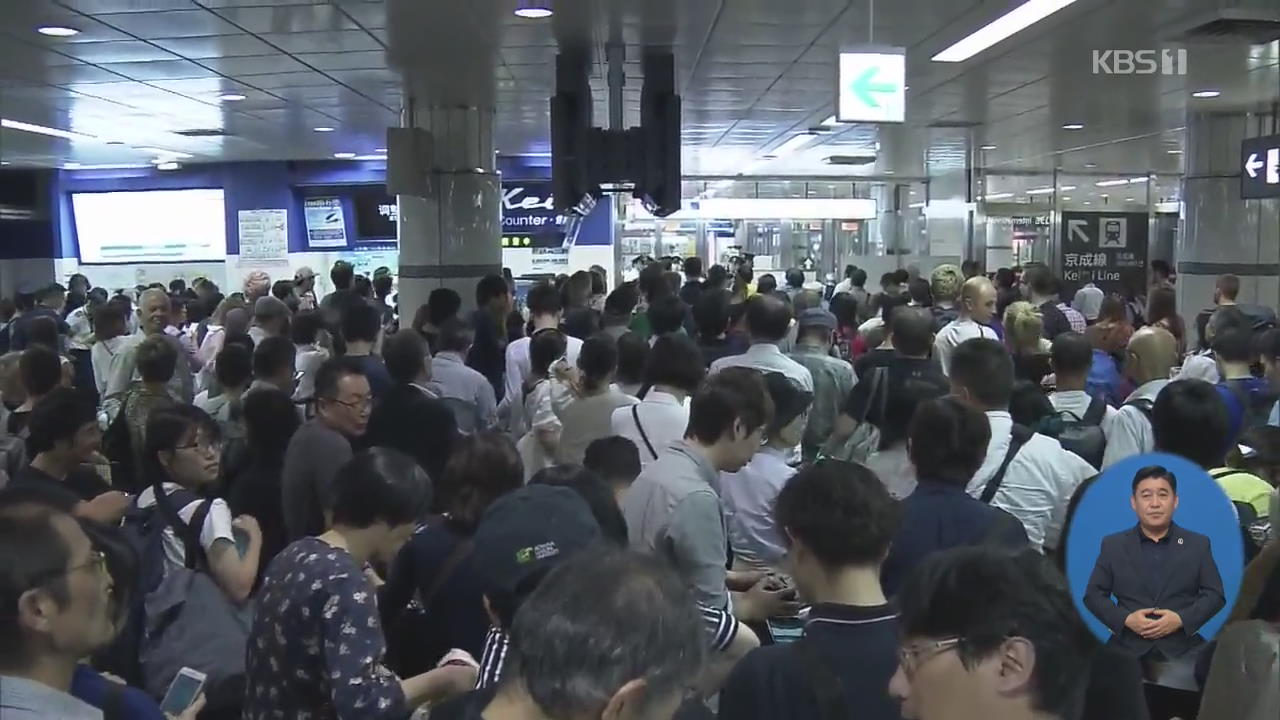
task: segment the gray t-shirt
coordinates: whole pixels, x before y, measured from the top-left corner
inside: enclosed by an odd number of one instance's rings
[[[290,541],[323,533],[326,529],[323,511],[330,506],[333,481],[339,468],[354,456],[351,445],[346,437],[317,418],[307,422],[293,435],[286,452],[282,474],[283,509],[286,527]]]
[[[612,435],[611,419],[616,409],[636,404],[640,401],[614,388],[611,388],[602,394],[574,400],[558,414],[562,427],[560,442],[557,451],[557,462],[582,465],[587,447],[595,440]]]

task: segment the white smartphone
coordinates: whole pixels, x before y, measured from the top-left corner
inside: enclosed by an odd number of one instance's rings
[[[160,707],[161,711],[175,716],[180,714],[190,706],[202,690],[207,676],[203,673],[184,666],[177,674],[171,683],[163,699]]]

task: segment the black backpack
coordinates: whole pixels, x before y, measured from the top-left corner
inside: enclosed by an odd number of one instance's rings
[[[1077,417],[1071,412],[1060,413],[1061,422],[1057,424],[1055,436],[1063,448],[1081,457],[1096,469],[1101,469],[1106,447],[1106,438],[1101,426],[1106,413],[1107,403],[1103,398],[1094,396],[1082,417]]]
[[[1225,380],[1225,385],[1240,405],[1243,411],[1242,415],[1241,432],[1251,429],[1266,426],[1269,420],[1270,414],[1278,397],[1270,391],[1251,391],[1245,387],[1242,380]]]

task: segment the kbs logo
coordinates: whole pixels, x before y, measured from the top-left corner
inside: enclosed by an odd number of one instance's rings
[[[1097,75],[1187,75],[1187,49],[1172,50],[1160,50],[1094,50],[1092,54],[1092,73]]]

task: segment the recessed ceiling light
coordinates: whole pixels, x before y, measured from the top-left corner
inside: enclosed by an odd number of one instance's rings
[[[980,145],[980,150],[987,151],[995,150],[999,146],[992,144],[986,144],[981,146]]]
[[[170,171],[179,170],[181,167],[180,163],[171,161],[156,163],[155,168],[160,171]]]
[[[1089,169],[1096,168],[1098,167],[1097,163],[1090,162],[1085,164],[1084,167]]]
[[[7,166],[11,164],[9,161],[0,161],[0,166]]]
[[[42,26],[36,29],[38,33],[51,37],[71,37],[80,34],[80,30],[71,27],[63,26]]]
[[[887,175],[891,175],[895,174],[895,171],[891,170],[885,170],[884,169],[883,174]]]
[[[1135,202],[1135,198],[1130,197],[1125,199],[1125,202],[1131,203]]]
[[[1204,90],[1193,92],[1192,97],[1196,98],[1207,99],[1219,97],[1221,95],[1221,91],[1209,89],[1211,90]]]
[[[1060,199],[1063,201],[1071,201],[1072,198],[1067,196],[1065,196]]]
[[[1086,205],[1090,205],[1092,204],[1091,201],[1083,201],[1082,205],[1083,204]]]
[[[1179,155],[1183,153],[1184,152],[1180,149],[1171,149],[1167,151],[1167,153],[1173,155]]]
[[[351,159],[355,158],[358,154],[351,152],[338,152],[334,153],[333,157],[337,159]]]
[[[387,148],[378,148],[374,150],[377,153],[385,154],[389,152]],[[495,153],[496,155],[496,150]]]
[[[335,129],[333,127],[323,126],[313,127],[313,132],[324,133],[334,132]]]
[[[541,0],[521,0],[514,12],[516,16],[528,19],[542,19],[552,16],[554,13],[548,2]]]
[[[1080,130],[1084,128],[1084,124],[1074,123],[1063,124],[1062,128],[1065,130]]]
[[[245,95],[237,93],[226,93],[218,96],[218,99],[223,101],[232,102],[242,101],[246,99]]]

